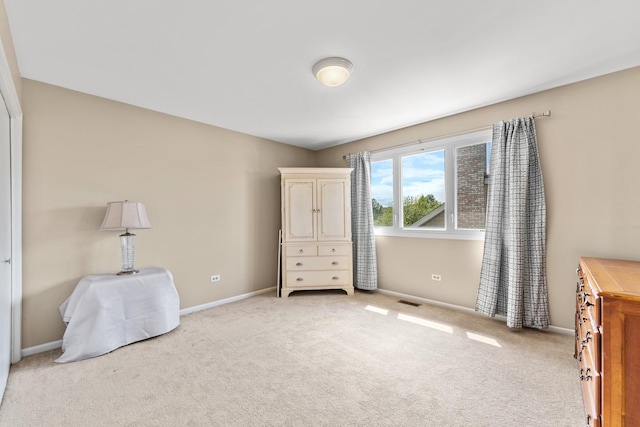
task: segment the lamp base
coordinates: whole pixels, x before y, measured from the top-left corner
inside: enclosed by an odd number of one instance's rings
[[[120,235],[121,242],[122,258],[122,269],[117,275],[125,275],[138,273],[139,271],[134,269],[135,247],[134,240],[135,234],[130,233],[128,228],[125,233]]]

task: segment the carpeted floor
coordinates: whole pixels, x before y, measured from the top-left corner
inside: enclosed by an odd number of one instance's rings
[[[166,335],[124,347],[97,358],[66,364],[55,364],[59,350],[28,357],[12,367],[0,414],[0,426],[455,426],[583,426],[584,422],[572,336],[534,330],[513,331],[499,321],[474,314],[423,304],[419,308],[399,303],[396,298],[378,293],[358,292],[351,298],[340,292],[313,292],[295,293],[285,300],[266,294],[181,317],[181,326]]]

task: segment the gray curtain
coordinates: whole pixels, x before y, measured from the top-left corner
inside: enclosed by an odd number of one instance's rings
[[[370,178],[371,170],[370,153],[366,152],[347,156],[347,161],[350,167],[354,169],[351,175],[351,204],[352,226],[353,256],[354,286],[359,289],[370,290],[377,289],[377,262],[374,231],[374,224],[371,199]]]
[[[486,229],[481,273],[476,305],[476,311],[492,316],[497,314],[507,316],[507,326],[514,328],[529,327],[546,329],[549,325],[546,276],[546,209],[542,176],[539,162],[534,117],[527,117],[494,124],[490,163]]]

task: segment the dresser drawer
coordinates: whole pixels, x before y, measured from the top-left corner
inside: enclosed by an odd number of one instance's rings
[[[341,270],[339,271],[287,271],[286,274],[287,287],[328,286],[326,287],[347,285],[351,284],[348,270]]]
[[[600,316],[600,300],[597,296],[594,288],[587,277],[585,280],[585,285],[583,291],[579,295],[579,299],[586,312],[588,312],[591,317],[596,325],[599,325],[601,321]]]
[[[317,245],[285,245],[285,256],[290,257],[294,257],[301,256],[299,257],[312,256],[316,256],[318,253],[318,249]]]
[[[322,245],[318,246],[318,253],[320,256],[343,255],[350,255],[353,247],[349,244],[336,244],[334,245]]]
[[[346,256],[327,256],[325,257],[288,257],[286,260],[286,270],[296,271],[315,270],[349,270],[350,257]]]
[[[601,335],[598,328],[594,328],[591,323],[587,322],[580,325],[577,337],[578,358],[580,363],[591,369],[594,372],[601,372],[601,360],[600,356],[601,348]]]
[[[601,375],[586,363],[580,363],[580,382],[584,406],[588,422],[587,426],[599,426],[599,415],[601,414],[600,399]]]

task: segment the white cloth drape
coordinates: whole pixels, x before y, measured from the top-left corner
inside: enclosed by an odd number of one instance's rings
[[[352,226],[353,256],[354,286],[359,289],[368,290],[377,289],[377,260],[375,242],[373,213],[372,208],[370,182],[371,170],[370,153],[362,152],[347,156],[347,161],[350,167],[354,168],[351,178],[351,204]]]
[[[543,183],[538,154],[534,117],[527,117],[494,124],[490,164],[486,227],[483,258],[476,307],[476,311],[492,316],[499,314],[507,317],[507,325],[514,328],[529,327],[546,329],[549,325],[546,274],[546,209]]]
[[[139,274],[123,275],[108,274],[86,276],[81,279],[71,295],[60,307],[62,318],[67,325],[62,344],[63,353],[55,362],[63,363],[81,360],[105,354],[122,346],[166,333],[174,329],[180,324],[179,307],[179,296],[175,287],[172,273],[166,269],[155,267],[141,268]]]

